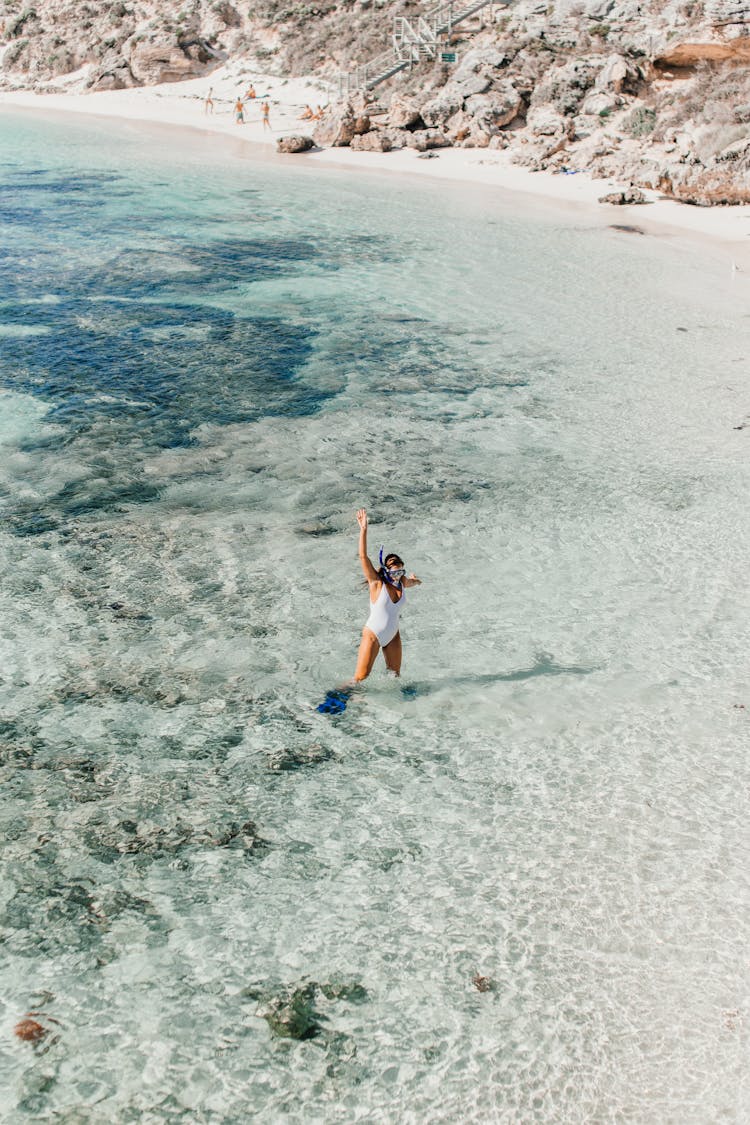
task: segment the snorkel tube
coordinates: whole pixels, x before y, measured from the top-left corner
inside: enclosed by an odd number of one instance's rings
[[[397,583],[392,581],[389,576],[388,569],[384,561],[384,545],[381,545],[379,553],[379,560],[380,572],[386,584],[390,585],[399,590],[403,587],[401,581]]]

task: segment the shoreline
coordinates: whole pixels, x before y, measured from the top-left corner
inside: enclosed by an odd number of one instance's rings
[[[649,203],[623,206],[598,203],[599,196],[629,186],[613,180],[594,180],[584,173],[569,175],[530,171],[511,163],[504,150],[447,148],[435,150],[435,158],[421,159],[415,150],[404,149],[386,153],[357,152],[346,148],[320,149],[294,156],[276,153],[275,141],[292,133],[311,134],[310,123],[299,119],[305,104],[318,105],[325,97],[325,86],[313,79],[288,79],[260,74],[237,62],[203,77],[182,82],[114,91],[86,93],[72,92],[38,93],[20,90],[0,92],[0,108],[31,110],[44,114],[61,113],[189,129],[208,138],[218,136],[265,152],[286,165],[298,163],[379,174],[424,177],[434,181],[447,180],[524,196],[535,203],[582,209],[599,216],[603,225],[630,227],[652,235],[680,234],[709,245],[714,255],[724,259],[733,272],[750,272],[750,205],[710,208],[697,207],[660,197],[656,192],[645,192]],[[251,80],[258,91],[257,100],[246,102],[246,124],[238,125],[233,121],[232,105]],[[271,105],[271,130],[263,130],[259,105],[266,94]],[[215,113],[206,115],[203,107],[208,89],[213,89]]]

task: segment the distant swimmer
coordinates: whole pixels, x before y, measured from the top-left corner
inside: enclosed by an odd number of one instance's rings
[[[241,98],[238,97],[235,103],[234,109],[235,121],[238,125],[244,123],[244,104]]]
[[[363,629],[354,678],[354,682],[360,682],[367,678],[372,670],[378,652],[382,648],[387,668],[396,675],[400,675],[402,656],[402,647],[399,629],[399,620],[405,599],[405,589],[422,583],[413,573],[407,576],[402,559],[395,552],[384,556],[381,548],[378,570],[374,567],[367,554],[367,531],[368,523],[366,509],[360,509],[357,513],[359,528],[359,558],[363,572],[368,584],[370,597],[370,614]]]
[[[270,112],[270,106],[268,101],[264,101],[261,106],[263,129],[271,128],[269,116]]]
[[[206,114],[213,113],[214,109],[213,93],[213,89],[214,88],[210,87],[204,101],[204,113]]]

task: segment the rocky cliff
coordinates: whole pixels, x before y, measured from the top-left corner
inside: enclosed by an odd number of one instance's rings
[[[551,4],[522,0],[508,6],[484,9],[484,24],[455,27],[449,47],[455,62],[424,61],[372,92],[333,106],[317,131],[317,141],[383,151],[405,145],[424,150],[449,145],[509,150],[514,160],[530,168],[614,176],[697,203],[750,202],[750,0],[554,0]],[[229,57],[248,56],[258,67],[276,73],[333,75],[353,62],[363,62],[386,47],[394,15],[413,15],[424,8],[411,0],[324,0],[314,4],[288,0],[251,0],[235,5],[226,0],[92,2],[80,4],[69,0],[0,0],[0,75],[4,84],[43,87],[74,71],[82,88],[100,89],[178,80],[207,72]]]
[[[406,144],[422,149],[452,145],[508,150],[516,162],[533,170],[586,171],[595,176],[611,176],[697,204],[750,202],[750,5],[737,0],[642,2],[635,0],[557,0],[555,6],[522,0],[497,12],[490,26],[455,43],[456,64],[412,72],[406,80],[393,80],[389,104],[367,105],[361,97],[334,113],[319,127],[317,139],[338,144],[337,119],[345,137],[356,122],[351,146],[376,149]],[[364,116],[369,119],[367,131],[360,129]]]

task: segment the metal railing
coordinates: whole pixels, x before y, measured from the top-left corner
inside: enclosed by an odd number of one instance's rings
[[[392,45],[391,49],[348,72],[338,74],[334,84],[340,99],[359,90],[369,90],[401,71],[418,63],[423,59],[436,59],[440,40],[450,35],[453,27],[484,9],[498,4],[504,6],[512,0],[476,0],[468,6],[459,6],[452,2],[440,4],[415,20],[400,16],[394,17],[391,38]]]

